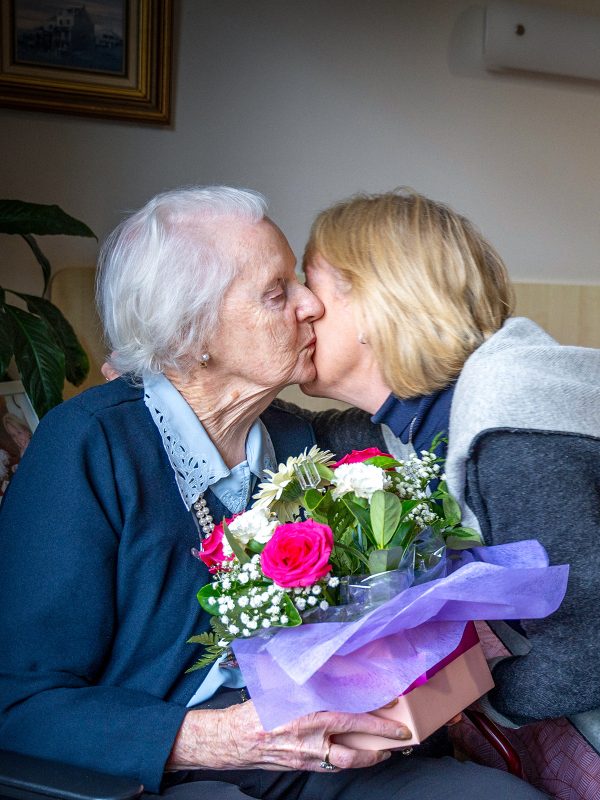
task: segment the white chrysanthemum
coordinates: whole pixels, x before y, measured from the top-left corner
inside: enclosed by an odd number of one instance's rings
[[[276,519],[271,519],[267,510],[255,506],[251,509],[237,516],[228,526],[230,531],[240,543],[246,544],[253,539],[260,543],[266,544],[272,536],[275,529],[279,523]]]
[[[391,479],[384,470],[376,466],[362,463],[355,463],[351,464],[343,464],[334,471],[334,476],[332,480],[334,487],[332,491],[333,498],[336,499],[352,491],[356,496],[370,500],[375,491],[385,489],[391,484]]]

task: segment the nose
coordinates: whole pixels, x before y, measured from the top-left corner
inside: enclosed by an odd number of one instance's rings
[[[324,312],[324,306],[320,299],[305,285],[300,284],[299,288],[302,294],[300,302],[297,308],[297,317],[299,321],[306,321],[313,322],[323,316]]]

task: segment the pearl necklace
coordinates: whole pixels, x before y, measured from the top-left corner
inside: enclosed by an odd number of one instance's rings
[[[211,515],[206,502],[202,493],[201,493],[196,502],[192,505],[201,530],[200,537],[201,541],[208,537],[212,532],[215,526],[212,515]]]

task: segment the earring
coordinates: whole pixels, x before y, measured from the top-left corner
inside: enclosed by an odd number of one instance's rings
[[[367,342],[366,336],[362,333],[359,333],[357,338],[358,338],[359,343],[364,344],[368,343]]]
[[[207,368],[209,359],[210,359],[210,355],[207,353],[203,353],[200,357],[200,367],[205,368]]]

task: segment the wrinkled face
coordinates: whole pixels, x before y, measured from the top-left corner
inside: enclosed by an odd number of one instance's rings
[[[323,396],[360,405],[360,396],[367,368],[372,369],[372,359],[369,348],[359,342],[359,334],[350,293],[345,291],[336,275],[335,269],[321,255],[317,254],[306,266],[306,284],[323,304],[324,312],[315,323],[314,327],[317,339],[314,361],[316,372],[315,380],[302,386],[302,390],[307,394],[314,396]]]
[[[279,229],[267,219],[255,225],[237,222],[230,232],[239,257],[243,265],[226,293],[221,310],[219,328],[210,345],[210,370],[217,368],[227,378],[237,378],[239,382],[257,390],[278,390],[290,384],[312,381],[315,376],[313,357],[315,342],[313,323],[323,312],[322,304],[296,277],[294,256],[287,241]]]

